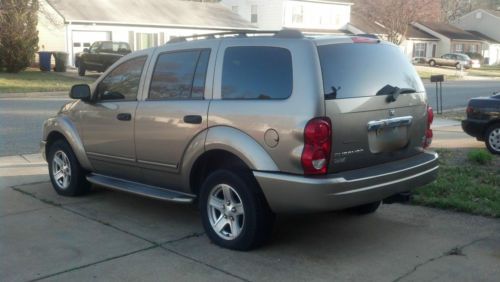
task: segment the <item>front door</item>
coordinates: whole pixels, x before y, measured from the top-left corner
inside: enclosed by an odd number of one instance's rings
[[[205,85],[206,80],[211,85],[211,80],[207,78],[207,70],[213,69],[214,59],[215,48],[214,43],[207,43],[205,47],[202,42],[200,49],[179,50],[171,51],[168,45],[158,50],[153,58],[151,75],[150,83],[145,84],[147,98],[139,103],[136,114],[135,139],[138,165],[142,168],[144,179],[147,184],[176,189],[179,185],[179,172],[182,158],[190,143],[198,134],[207,128],[207,118],[209,102],[211,95],[211,86]]]
[[[83,141],[85,149],[95,171],[99,173],[111,176],[135,180],[139,180],[139,171],[135,164],[134,129],[134,123],[135,111],[138,103],[137,98],[142,72],[147,56],[141,56],[129,60],[121,64],[114,69],[97,85],[93,97],[93,102],[86,105],[86,109],[81,111],[81,117],[83,129]]]

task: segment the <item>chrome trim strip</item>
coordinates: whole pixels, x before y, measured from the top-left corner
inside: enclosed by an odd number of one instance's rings
[[[390,127],[388,128],[403,126],[408,126],[412,124],[413,117],[411,116],[402,116],[404,117],[399,117],[368,122],[368,131],[374,131],[383,128],[385,128]]]
[[[108,158],[113,159],[125,161],[133,162],[137,161],[135,159],[123,157],[108,155],[99,153],[91,152],[87,152],[87,155],[91,156],[96,157]]]
[[[141,164],[145,164],[159,166],[171,168],[173,168],[177,169],[178,167],[178,165],[176,163],[175,165],[171,164],[161,163],[149,161],[141,160],[136,161]]]
[[[386,186],[409,180],[420,176],[426,174],[430,173],[435,170],[439,169],[439,165],[428,170],[403,178],[392,181],[381,183],[374,185],[347,191],[343,192],[333,193],[327,195],[330,196],[338,196],[352,194],[369,190],[378,188],[384,186]]]

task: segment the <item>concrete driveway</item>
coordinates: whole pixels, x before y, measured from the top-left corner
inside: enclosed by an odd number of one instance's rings
[[[90,195],[78,198],[65,198],[56,195],[48,181],[46,164],[36,155],[0,158],[0,275],[2,281],[48,280],[53,281],[87,281],[91,280],[126,281],[334,281],[497,281],[500,276],[500,220],[427,208],[396,204],[382,206],[376,214],[360,217],[341,212],[313,215],[279,217],[271,243],[260,249],[245,253],[226,250],[211,244],[203,232],[196,208],[137,197],[96,187]]]

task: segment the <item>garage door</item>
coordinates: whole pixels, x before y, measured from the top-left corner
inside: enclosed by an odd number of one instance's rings
[[[111,40],[111,32],[107,31],[72,31],[72,58],[76,53],[83,52],[84,48],[88,48],[96,41],[102,41]]]

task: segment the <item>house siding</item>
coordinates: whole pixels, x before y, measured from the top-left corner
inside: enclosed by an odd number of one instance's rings
[[[500,17],[495,16],[483,10],[480,9],[465,15],[457,20],[454,25],[462,29],[467,30],[472,30],[477,31],[500,42]],[[479,17],[478,12],[480,15]]]
[[[434,30],[430,29],[423,25],[418,23],[414,23],[413,25],[418,28],[426,32],[439,39],[436,50],[436,56],[442,56],[442,55],[450,52],[451,48],[451,40],[447,37],[441,34],[434,31]]]
[[[38,46],[40,51],[66,51],[66,29],[65,25],[64,20],[61,15],[56,12],[46,1],[39,1],[40,8],[38,14],[38,21],[37,28],[38,32],[39,42]]]
[[[280,29],[283,25],[283,10],[284,0],[255,0],[251,1],[247,0],[222,0],[221,3],[230,9],[237,6],[237,13],[244,19],[251,22],[251,14],[252,5],[257,6],[257,22],[251,24],[256,24],[259,29],[268,30],[275,30]]]

